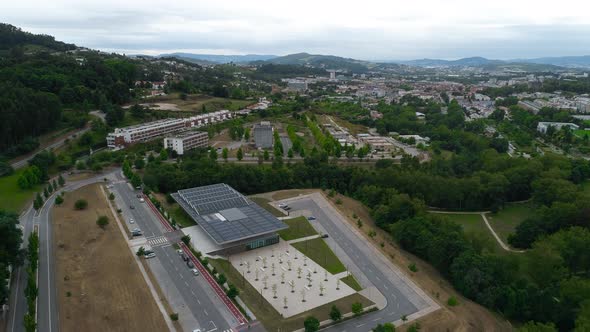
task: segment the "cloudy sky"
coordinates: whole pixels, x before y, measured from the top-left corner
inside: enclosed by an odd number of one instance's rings
[[[473,56],[480,56],[499,59],[590,54],[590,1],[586,0],[376,0],[350,1],[346,0],[127,0],[0,0],[0,20],[23,28],[28,31],[54,35],[57,39],[101,50],[132,54],[157,54],[177,51],[216,54],[271,54],[282,55],[299,52],[336,55],[371,60],[430,58],[450,59]]]

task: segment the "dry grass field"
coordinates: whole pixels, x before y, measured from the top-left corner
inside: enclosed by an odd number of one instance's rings
[[[126,243],[118,228],[98,184],[96,184],[84,187],[74,192],[66,194],[64,205],[55,208],[52,214],[53,226],[54,250],[56,258],[56,282],[58,297],[60,331],[85,331],[89,332],[120,331],[167,331],[168,328]],[[74,202],[78,199],[84,199],[88,201],[87,209],[80,211],[74,209]],[[102,230],[95,222],[100,215],[108,216],[110,223]]]

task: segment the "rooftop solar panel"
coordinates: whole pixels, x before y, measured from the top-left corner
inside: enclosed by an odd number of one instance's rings
[[[277,231],[289,227],[274,216],[226,184],[215,184],[206,186],[180,190],[171,195],[179,204],[213,239],[217,244],[224,244]],[[220,214],[224,218],[220,218],[214,214]]]

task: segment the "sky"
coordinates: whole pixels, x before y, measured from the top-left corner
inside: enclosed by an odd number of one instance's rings
[[[453,59],[476,56],[498,59],[506,59],[574,55],[590,55],[590,0],[404,0],[365,0],[359,1],[339,0],[124,0],[2,0],[0,4],[0,21],[18,26],[27,31],[53,35],[59,40],[100,50],[129,54],[146,54],[153,55],[175,52],[214,54],[264,54],[283,55],[301,52],[336,55],[366,60],[403,60],[427,58]]]

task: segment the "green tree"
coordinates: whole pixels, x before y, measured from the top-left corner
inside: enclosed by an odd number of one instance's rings
[[[145,256],[145,248],[142,246],[140,246],[136,252],[136,255],[139,257],[143,256],[144,254]]]
[[[292,148],[291,147],[288,151],[288,155],[287,153],[289,159],[292,159],[294,157],[294,153]]]
[[[58,187],[57,181],[54,179],[52,183],[53,190],[56,191],[57,191]]]
[[[304,328],[305,332],[315,332],[319,330],[320,326],[320,321],[316,318],[312,316],[310,316],[306,318],[304,322]]]
[[[52,193],[54,189],[52,184],[50,183],[49,182],[47,189],[50,194]]]
[[[265,161],[267,161],[271,158],[270,157],[268,150],[265,150],[263,154],[263,157]]]
[[[88,202],[84,199],[79,199],[75,202],[74,206],[76,210],[83,210],[87,208],[88,204]]]
[[[55,204],[59,205],[63,204],[64,200],[62,196],[61,195],[57,195],[55,199]]]
[[[112,192],[110,193],[108,199],[109,197],[109,200],[113,201],[115,198],[114,192],[113,194]]]
[[[141,186],[142,182],[141,179],[137,173],[133,173],[133,174],[131,178],[131,183],[134,188]]]
[[[188,234],[181,237],[181,241],[188,246],[189,244],[190,246],[190,242],[191,238]]]
[[[219,276],[217,278],[217,282],[221,285],[226,284],[224,283],[228,280],[227,279],[224,274],[219,274]]]
[[[144,168],[145,164],[145,162],[143,158],[138,158],[134,160],[134,165],[136,169],[140,169]]]
[[[46,200],[49,196],[48,188],[46,186],[43,191],[43,195]]]
[[[386,324],[380,324],[375,327],[372,331],[375,332],[395,332],[395,327],[393,324],[389,323],[384,323]]]
[[[163,147],[160,151],[160,155],[159,156],[162,161],[167,160],[169,158],[168,151],[164,148]]]
[[[233,299],[239,295],[239,290],[233,285],[229,285],[229,289],[226,291],[226,295],[231,299]]]
[[[109,223],[109,218],[106,216],[101,216],[97,219],[96,223],[100,228],[104,229]]]
[[[209,152],[209,158],[212,160],[217,160],[218,156],[216,149],[212,147]]]
[[[37,193],[34,202],[33,207],[37,210],[42,207],[43,203],[43,200],[40,194],[41,193]]]
[[[222,157],[227,163],[228,155],[229,151],[228,150],[225,146],[222,151]]]
[[[243,152],[241,147],[240,147],[237,152],[237,160],[240,161],[243,159]]]
[[[339,309],[334,305],[331,307],[330,314],[330,318],[334,321],[339,321],[342,319],[342,315]]]

